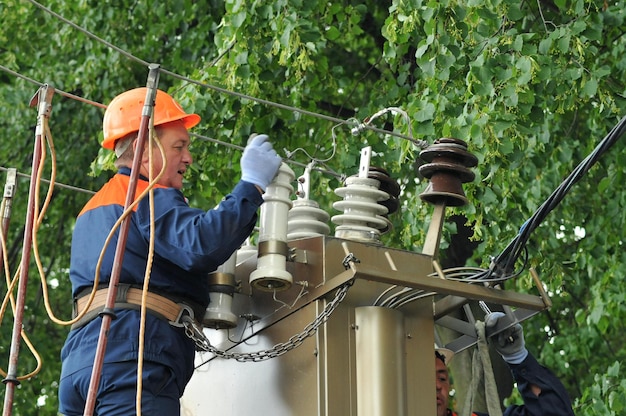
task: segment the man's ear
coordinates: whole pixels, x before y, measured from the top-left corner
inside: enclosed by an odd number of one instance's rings
[[[143,152],[141,156],[141,160],[142,164],[144,163],[148,163],[149,159],[148,158],[149,155],[147,149],[148,148],[147,143],[144,143],[144,147]],[[138,146],[139,143],[138,138],[135,138],[132,143],[133,149],[135,155],[137,154]]]
[[[138,143],[138,138],[135,138],[132,142],[133,150],[136,155]]]

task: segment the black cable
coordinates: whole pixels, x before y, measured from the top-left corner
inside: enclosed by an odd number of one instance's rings
[[[549,197],[521,227],[518,234],[501,253],[493,260],[487,273],[478,273],[480,279],[491,277],[492,274],[504,276],[507,279],[519,275],[521,271],[509,275],[512,271],[517,260],[522,252],[526,252],[526,244],[531,234],[541,223],[554,208],[559,204],[575,183],[577,183],[599,159],[601,156],[613,146],[626,130],[626,116],[618,122],[598,145],[570,174]]]

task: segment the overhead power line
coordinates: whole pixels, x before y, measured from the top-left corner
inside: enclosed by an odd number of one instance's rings
[[[225,94],[252,101],[268,106],[274,107],[289,111],[294,112],[329,121],[340,124],[347,123],[346,120],[279,103],[228,90],[224,88],[189,78],[173,72],[166,69],[161,66],[159,69],[161,73],[166,74],[174,78]],[[130,53],[103,39],[91,32],[46,7],[34,0],[27,0],[32,4],[49,14],[76,29],[92,39],[105,45],[131,60],[141,64],[147,67],[150,63]],[[377,128],[371,125],[363,125],[363,128],[382,134],[386,134],[416,143],[415,138],[391,131]]]

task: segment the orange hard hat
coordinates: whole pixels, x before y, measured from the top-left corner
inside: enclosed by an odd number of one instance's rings
[[[115,141],[133,132],[139,131],[142,114],[147,91],[147,87],[142,87],[126,91],[115,97],[107,107],[104,115],[103,124],[104,139],[102,145],[104,148],[114,150]],[[157,90],[154,108],[153,109],[153,117],[155,126],[173,121],[182,120],[186,129],[190,129],[199,123],[201,119],[199,115],[195,114],[187,114],[176,100],[164,91]]]

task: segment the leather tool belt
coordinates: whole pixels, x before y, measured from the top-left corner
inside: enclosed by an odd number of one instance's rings
[[[146,293],[146,311],[160,318],[167,321],[174,326],[183,326],[181,319],[183,316],[188,315],[193,319],[198,315],[201,321],[205,310],[193,302],[184,300],[180,301],[176,301],[150,291]],[[119,284],[113,309],[131,309],[140,310],[142,304],[143,290],[128,284]],[[97,290],[93,300],[84,316],[77,322],[72,325],[72,329],[80,328],[88,323],[104,312],[108,293],[108,286]],[[91,292],[91,288],[77,296],[74,301],[74,311],[73,316],[76,317],[87,305]]]

